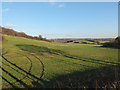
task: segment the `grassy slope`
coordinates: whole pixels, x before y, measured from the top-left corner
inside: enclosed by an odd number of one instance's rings
[[[80,40],[79,39],[80,43],[85,42],[93,44],[95,43],[90,41],[84,40]],[[111,41],[99,41],[99,43],[106,43]]]
[[[78,86],[78,82],[84,82],[84,85],[91,85],[87,82],[95,79],[99,79],[98,76],[99,78],[98,72],[102,71],[103,73],[103,77],[101,80],[105,77],[106,79],[105,74],[113,71],[109,71],[111,67],[108,65],[111,65],[117,62],[118,58],[118,51],[117,49],[105,48],[93,45],[79,44],[70,43],[66,44],[62,43],[57,43],[49,42],[34,40],[18,37],[6,36],[7,35],[4,36],[7,41],[3,42],[3,55],[7,50],[7,54],[4,55],[9,61],[13,63],[13,65],[3,59],[2,61],[3,63],[2,67],[4,68],[3,75],[4,79],[3,80],[3,88],[6,87],[62,87],[69,86],[74,87],[83,86],[83,83],[79,85]],[[23,77],[26,73],[15,66],[16,65],[27,71],[28,71],[30,66],[30,61],[23,55],[33,53],[41,59],[44,64],[45,68],[44,76],[43,76],[41,81],[35,82],[38,80],[33,77],[35,76],[39,77],[41,73],[41,65],[38,60],[34,57],[30,55],[28,55],[31,60],[32,64],[31,74],[35,75],[34,76],[28,75],[28,77],[27,77],[19,82],[19,81],[13,85],[11,84],[11,85],[9,84],[15,81],[16,81],[16,78],[19,79]],[[60,55],[53,54],[49,52],[50,50],[54,52],[54,53],[58,53]],[[62,54],[56,51],[56,50],[60,50],[65,53]],[[32,50],[30,48],[36,49],[37,50],[32,52]],[[106,70],[101,68],[103,67],[107,67]],[[70,85],[70,83],[73,83],[73,81],[75,85]],[[47,48],[45,51],[43,47]],[[110,62],[112,63],[106,63],[108,62],[106,61]],[[100,70],[96,69],[98,68],[102,70]],[[31,50],[31,52],[27,51]],[[25,48],[24,49],[24,50],[21,49]],[[40,51],[43,50],[43,52]],[[33,45],[32,47],[30,46]],[[111,77],[114,75],[110,76]]]

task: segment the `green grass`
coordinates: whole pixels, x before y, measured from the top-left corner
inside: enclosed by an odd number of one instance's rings
[[[111,41],[98,41],[101,43],[106,43]]]
[[[99,81],[99,86],[104,86],[108,81],[112,83],[115,79],[114,68],[115,66],[118,62],[118,51],[117,49],[107,48],[100,47],[100,45],[90,45],[84,44],[64,43],[58,43],[41,41],[28,39],[20,37],[15,37],[4,35],[4,36],[7,41],[2,42],[3,50],[3,56],[8,60],[2,59],[2,66],[3,70],[2,74],[3,78],[3,88],[14,87],[23,88],[27,87],[31,88],[40,87],[80,87],[86,86],[91,87],[95,87],[96,83],[95,84],[96,80]],[[30,55],[33,54],[38,57],[39,57],[42,62],[44,65],[44,73],[43,77],[39,80],[39,78],[42,73],[42,65],[38,59],[37,60],[34,56]],[[28,76],[24,78],[23,78],[26,74]]]
[[[95,44],[97,43],[86,40],[79,40],[79,41],[81,45],[83,41],[84,42],[91,44]],[[104,41],[98,40],[100,44],[101,43],[106,43],[111,41]]]

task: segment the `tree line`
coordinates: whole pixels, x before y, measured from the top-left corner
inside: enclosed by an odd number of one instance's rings
[[[103,47],[111,47],[120,49],[120,36],[119,36],[117,37],[116,37],[114,41],[106,43],[103,44]]]
[[[37,36],[32,36],[28,35],[23,32],[17,32],[13,30],[8,28],[0,27],[2,30],[2,34],[10,35],[10,36],[23,37],[31,39],[40,40],[47,41],[51,42],[45,38],[44,39],[41,35]]]

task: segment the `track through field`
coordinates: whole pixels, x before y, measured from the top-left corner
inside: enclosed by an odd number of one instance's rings
[[[7,71],[2,67],[0,67],[2,70],[3,71],[5,72],[15,79],[17,81],[11,82],[8,83],[12,85],[13,85],[17,83],[17,82],[22,83],[21,81],[22,81],[27,77],[32,76],[36,79],[38,80],[36,81],[40,81],[44,74],[44,65],[42,61],[41,62],[40,57],[39,59],[36,55],[32,54],[25,55],[17,53],[18,54],[27,58],[27,59],[30,63],[30,65],[28,71],[27,71],[15,64],[11,62],[10,63],[10,59],[9,61],[4,55],[1,55],[2,58],[4,58],[2,59],[6,61],[13,66],[16,66],[15,67],[15,68],[13,68],[14,67],[11,67],[11,66],[4,63],[3,64],[7,66],[8,66],[13,69],[15,70],[15,69],[16,68],[18,69],[25,73],[26,74],[20,73],[23,74],[23,77],[19,79],[17,78]],[[39,77],[36,76],[31,73],[31,70],[33,66],[33,62],[32,61],[28,55],[32,56],[37,59],[40,63],[42,67],[40,72],[41,72]],[[1,76],[3,80],[4,79],[5,81],[9,81],[8,80]],[[7,85],[7,87],[10,85],[5,84],[6,87]],[[18,70],[16,70],[16,71],[17,71]]]

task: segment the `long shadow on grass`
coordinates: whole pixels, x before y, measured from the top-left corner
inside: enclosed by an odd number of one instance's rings
[[[7,66],[17,72],[23,75],[25,75],[19,71],[18,70],[14,68],[9,65],[8,65],[3,62],[1,63],[4,64],[6,66]]]
[[[20,44],[15,45],[20,48],[22,50],[34,53],[41,53],[46,52],[50,54],[54,54],[58,55],[59,54],[63,54],[64,52],[60,50],[47,48],[48,47],[38,46],[32,45]]]
[[[22,81],[20,80],[9,72],[0,66],[0,67],[2,70],[3,71],[8,74],[10,75],[8,76],[10,76],[16,80],[18,82],[25,87],[29,88],[29,86]],[[13,86],[13,85],[12,84],[12,86]]]
[[[15,64],[11,62],[3,56],[2,57],[2,58],[12,65],[19,69],[20,70],[33,77],[38,80],[39,80],[41,79],[32,74],[26,71],[20,67]]]
[[[48,48],[46,47],[37,46],[33,45],[19,44],[15,45],[20,48],[22,50],[34,53],[41,53],[45,52],[50,54],[61,55],[65,57],[77,60],[79,60],[92,63],[100,64],[104,65],[109,64],[119,64],[117,63],[116,63],[108,61],[98,60],[90,58],[85,58],[71,55],[64,52],[60,50]]]
[[[105,46],[101,45],[102,46],[94,46],[92,47],[103,48],[107,48],[116,49],[120,49],[120,48],[116,47]]]
[[[119,64],[117,63],[116,63],[108,61],[98,60],[90,58],[86,58],[75,56],[65,54],[62,56],[69,58],[83,61],[93,63],[105,65],[108,64],[114,65],[115,64]]]
[[[105,66],[100,68],[91,69],[83,71],[80,71],[74,72],[70,74],[60,75],[55,77],[49,81],[42,80],[42,83],[44,84],[37,83],[39,82],[34,82],[33,80],[32,84],[34,85],[34,88],[82,88],[84,86],[91,88],[96,88],[94,87],[101,88],[104,86],[108,87],[109,88],[111,87],[109,86],[114,87],[112,84],[114,82],[120,80],[117,78],[116,79],[115,70],[113,69],[117,68],[110,65],[107,65],[109,66]],[[119,75],[118,77],[120,77],[120,74],[117,75]],[[117,83],[116,86],[118,87]]]
[[[8,83],[14,88],[18,88],[10,82],[5,78],[4,77],[0,75],[0,77],[2,77],[2,79],[6,81]]]

